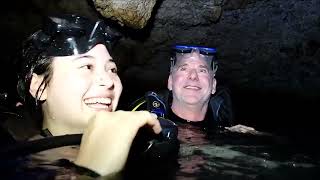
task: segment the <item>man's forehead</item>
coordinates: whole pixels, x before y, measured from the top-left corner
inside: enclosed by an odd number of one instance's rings
[[[200,56],[191,55],[189,56],[185,55],[187,56],[185,56],[178,58],[176,64],[178,65],[187,64],[185,65],[190,64],[196,64],[206,66],[208,66],[210,62],[209,62],[204,58]]]

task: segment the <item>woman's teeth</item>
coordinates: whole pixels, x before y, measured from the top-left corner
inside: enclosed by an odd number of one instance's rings
[[[109,98],[88,98],[90,99],[86,99],[83,101],[87,104],[99,104],[110,105],[111,103],[111,99]]]
[[[111,102],[112,102],[111,98],[87,98],[89,99],[85,99],[84,101],[87,106],[91,108],[98,109],[106,110],[111,111],[109,107],[111,106]]]

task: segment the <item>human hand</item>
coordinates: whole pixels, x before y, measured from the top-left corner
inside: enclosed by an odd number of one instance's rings
[[[254,128],[239,124],[234,126],[228,127],[226,127],[224,128],[232,132],[243,133],[257,134],[259,132],[254,129]]]
[[[148,126],[153,129],[153,132],[157,134],[161,132],[161,127],[156,115],[145,111],[137,111],[133,112],[125,111],[118,111],[114,112],[98,112],[95,117],[91,119],[87,128],[84,132],[80,146],[80,150],[76,159],[75,164],[88,168],[102,175],[106,175],[118,172],[122,170],[126,162],[131,145],[139,129],[144,126]]]

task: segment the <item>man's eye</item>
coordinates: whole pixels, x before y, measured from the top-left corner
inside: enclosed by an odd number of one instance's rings
[[[188,68],[184,67],[180,67],[179,69],[180,71],[184,71]]]
[[[205,73],[209,72],[208,71],[207,69],[200,69],[200,72]]]

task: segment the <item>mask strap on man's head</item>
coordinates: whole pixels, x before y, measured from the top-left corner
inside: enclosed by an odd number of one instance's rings
[[[217,72],[218,65],[216,57],[216,48],[207,47],[201,46],[180,45],[175,45],[173,48],[173,54],[171,58],[171,69],[174,67],[179,59],[188,57],[189,56],[193,53],[197,53],[206,61],[213,72],[215,74],[216,70]]]

